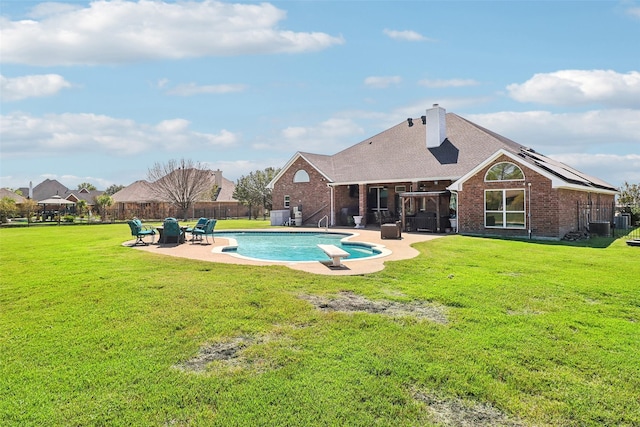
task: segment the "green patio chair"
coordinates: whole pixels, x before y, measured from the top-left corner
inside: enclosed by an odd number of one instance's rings
[[[205,228],[201,229],[195,229],[191,232],[193,237],[192,241],[199,240],[202,245],[202,238],[204,235],[207,244],[209,244],[208,240],[208,236],[211,235],[214,243],[215,241],[214,234],[214,230],[217,220],[215,219],[211,219],[206,222]]]
[[[185,233],[181,228],[179,224],[177,219],[173,218],[166,218],[163,222],[162,243],[184,243],[185,239]]]
[[[192,233],[193,231],[195,229],[203,229],[205,226],[208,220],[208,218],[201,217],[199,219],[194,227],[187,227],[185,231],[187,233]],[[193,234],[192,235],[192,239],[190,240],[193,240]]]
[[[143,238],[147,236],[152,236],[152,244],[155,238],[156,230],[146,226],[143,226],[140,220],[136,218],[132,220],[128,221],[131,231],[132,236],[136,237],[136,240],[133,246],[140,244],[145,246],[149,243],[144,242]]]

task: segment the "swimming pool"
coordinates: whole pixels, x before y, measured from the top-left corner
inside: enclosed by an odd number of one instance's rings
[[[351,242],[344,240],[354,235],[349,233],[321,232],[309,232],[297,231],[291,232],[269,231],[224,231],[215,233],[216,237],[230,239],[228,246],[221,248],[221,252],[248,258],[272,261],[291,262],[316,261],[326,261],[330,258],[316,245],[321,244],[332,244],[348,252],[350,256],[344,261],[380,256],[385,254],[384,250],[374,244],[363,242]]]

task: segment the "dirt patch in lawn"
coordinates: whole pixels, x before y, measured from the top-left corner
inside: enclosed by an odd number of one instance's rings
[[[247,337],[238,337],[226,342],[204,345],[199,351],[197,355],[190,359],[181,363],[174,365],[174,368],[188,372],[200,373],[206,371],[207,365],[212,362],[216,361],[220,361],[229,366],[242,366],[247,363],[246,359],[242,356],[242,350],[248,346],[259,341],[255,338]]]
[[[433,395],[421,392],[414,392],[413,395],[415,399],[426,404],[429,412],[433,420],[440,426],[471,427],[525,427],[527,424],[512,418],[490,405],[481,403],[467,401],[455,398],[443,398]]]
[[[351,292],[340,292],[335,298],[331,298],[309,295],[302,295],[301,298],[307,300],[317,308],[324,311],[355,312],[364,312],[385,315],[395,317],[411,316],[421,319],[426,319],[437,323],[444,324],[448,323],[445,308],[437,304],[412,302],[406,303],[392,301],[382,300],[373,301]]]

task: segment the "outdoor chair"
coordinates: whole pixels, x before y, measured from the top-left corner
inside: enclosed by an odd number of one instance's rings
[[[202,245],[202,237],[204,236],[207,243],[209,245],[208,239],[208,235],[212,235],[213,242],[215,242],[214,234],[214,230],[217,220],[215,219],[211,219],[206,222],[205,228],[201,229],[194,229],[192,232],[192,237],[193,235],[192,241],[199,240]]]
[[[208,218],[201,217],[199,219],[194,227],[189,227],[184,231],[187,233],[193,233],[191,232],[195,229],[203,229],[208,220]],[[193,235],[192,238],[193,240]]]
[[[177,219],[173,218],[166,218],[163,223],[162,239],[162,243],[184,243],[185,239],[185,233],[181,228],[179,224]]]
[[[133,246],[140,244],[145,246],[149,244],[142,239],[146,236],[152,236],[152,244],[155,238],[156,230],[147,226],[143,226],[140,220],[136,218],[132,220],[128,221],[131,231],[132,236],[136,237],[136,240]]]

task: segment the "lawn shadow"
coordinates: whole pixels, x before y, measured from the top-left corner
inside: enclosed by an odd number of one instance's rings
[[[519,238],[498,236],[473,236],[475,237],[479,237],[496,240],[513,241],[542,245],[557,246],[562,246],[583,247],[604,249],[609,247],[617,240],[626,240],[628,237],[604,237],[596,236],[578,240],[552,240]]]

